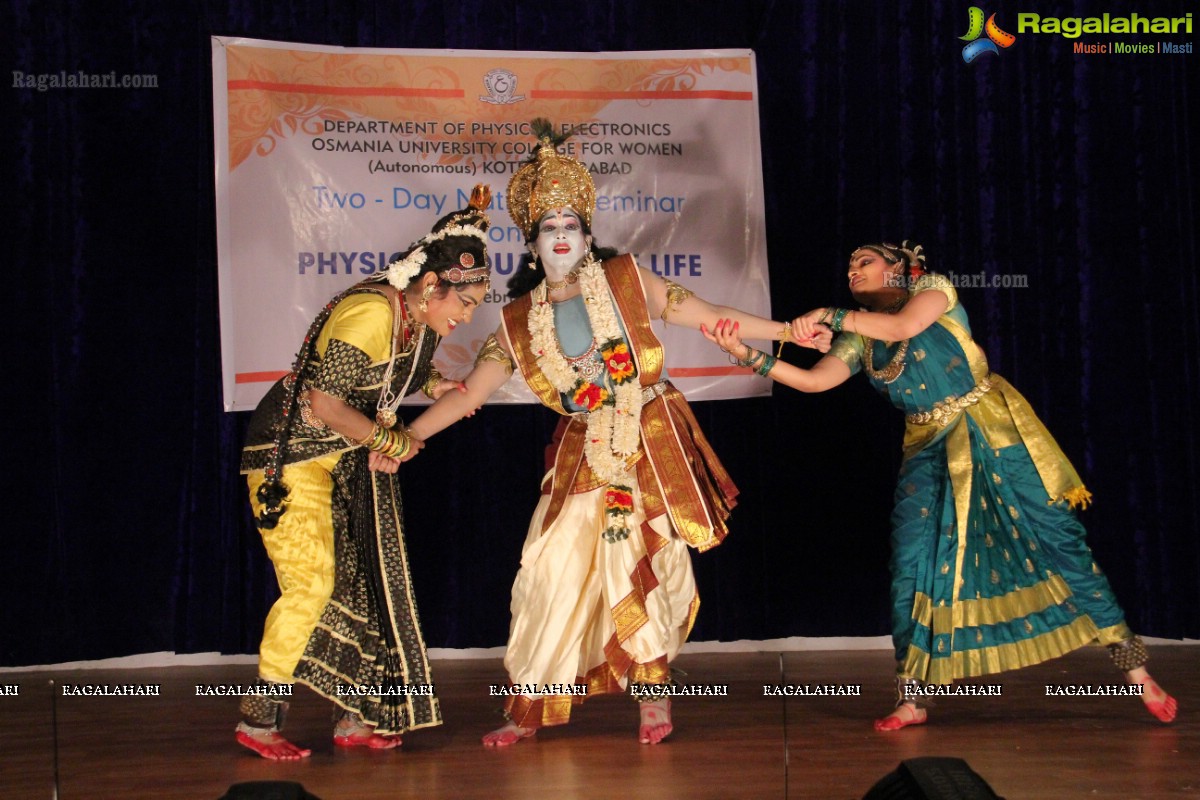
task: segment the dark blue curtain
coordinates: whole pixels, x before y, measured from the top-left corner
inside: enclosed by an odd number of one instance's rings
[[[245,417],[223,413],[220,398],[209,36],[230,35],[352,46],[581,51],[749,47],[757,53],[773,307],[778,318],[831,302],[847,304],[843,264],[854,245],[882,237],[920,240],[937,270],[1027,277],[1028,288],[960,290],[993,367],[1027,394],[1097,496],[1085,518],[1094,548],[1137,630],[1153,636],[1200,637],[1196,401],[1200,388],[1194,142],[1197,55],[1075,55],[1060,36],[1022,35],[1009,51],[962,63],[967,3],[863,2],[536,3],[512,0],[407,3],[228,0],[194,4],[6,0],[2,35],[11,71],[29,74],[83,71],[157,75],[154,90],[6,90],[3,130],[11,324],[5,408],[8,472],[0,594],[0,665],[47,663],[163,650],[253,652],[275,588],[235,470]],[[743,492],[727,544],[695,559],[704,600],[695,639],[886,634],[888,516],[903,421],[863,383],[856,381],[817,398],[777,389],[774,398],[697,404],[697,414]],[[415,586],[431,646],[499,646],[507,632],[509,591],[553,419],[538,407],[494,407],[440,436],[404,473]],[[1179,16],[1194,8],[1181,0],[1158,0],[1150,7],[1115,1],[1038,3],[1042,15],[1129,14]],[[1020,4],[1006,1],[986,9],[1013,32]]]

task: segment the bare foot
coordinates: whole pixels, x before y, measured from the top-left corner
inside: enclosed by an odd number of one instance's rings
[[[512,745],[523,739],[535,736],[537,728],[523,728],[510,721],[500,728],[490,732],[482,738],[483,745],[487,747],[504,747]]]
[[[364,747],[372,749],[392,749],[400,746],[403,742],[399,736],[377,734],[369,729],[346,735],[336,733],[333,739],[335,745],[341,747]]]
[[[901,729],[908,726],[924,724],[927,720],[927,712],[911,703],[903,703],[890,714],[880,719],[875,720],[873,728],[877,731],[892,731]]]
[[[671,703],[670,698],[664,698],[653,702],[643,702],[639,704],[640,715],[639,742],[643,744],[656,744],[660,742],[673,732],[673,726],[671,715]]]
[[[399,747],[402,743],[399,735],[387,735],[377,734],[372,726],[366,724],[361,717],[354,713],[345,712],[335,726],[333,741],[336,746],[343,747],[363,747],[384,750]]]
[[[1173,721],[1177,713],[1178,705],[1176,700],[1165,692],[1149,674],[1143,666],[1126,673],[1129,683],[1143,686],[1142,701],[1151,714],[1164,723],[1169,723]]]
[[[262,757],[271,760],[281,760],[290,761],[306,758],[311,755],[311,750],[298,747],[283,737],[279,731],[272,728],[257,728],[240,722],[236,730],[236,742],[252,750]]]

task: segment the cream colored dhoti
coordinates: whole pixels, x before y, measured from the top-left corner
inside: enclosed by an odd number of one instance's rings
[[[512,618],[505,662],[514,694],[505,706],[515,724],[529,728],[567,723],[573,702],[582,702],[585,696],[560,691],[563,686],[587,687],[587,695],[624,691],[629,683],[665,683],[669,678],[668,662],[677,655],[693,624],[699,601],[687,546],[673,531],[667,514],[647,522],[634,469],[621,481],[633,489],[634,511],[628,518],[629,536],[612,542],[605,539],[604,487],[568,496],[558,517],[543,535],[541,525],[552,498],[543,494],[531,521],[512,595]]]

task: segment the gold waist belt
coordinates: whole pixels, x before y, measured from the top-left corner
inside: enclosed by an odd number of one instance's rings
[[[906,416],[906,423],[920,425],[934,423],[943,426],[947,425],[958,413],[975,404],[991,389],[992,385],[988,375],[969,391],[957,397],[948,397],[942,401],[936,402],[930,411],[915,413]]]

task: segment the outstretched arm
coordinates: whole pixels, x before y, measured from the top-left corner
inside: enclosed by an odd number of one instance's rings
[[[946,294],[940,291],[922,291],[913,296],[900,311],[894,314],[853,310],[845,314],[842,323],[842,330],[863,335],[875,339],[894,342],[913,337],[931,326],[948,308],[949,300]],[[817,308],[791,322],[793,334],[799,337],[811,333],[822,319],[829,321],[833,310],[828,308]]]
[[[465,391],[449,391],[444,394],[424,412],[413,421],[409,428],[415,436],[423,440],[432,436],[481,407],[493,393],[506,383],[511,375],[511,349],[502,327],[494,334],[500,350],[508,362],[486,358],[477,359],[475,367],[465,380]]]
[[[640,269],[649,311],[651,318],[660,318],[668,323],[698,330],[704,327],[712,330],[720,319],[734,320],[740,324],[742,335],[750,339],[777,340],[790,337],[799,345],[818,349],[822,352],[828,352],[831,335],[827,329],[809,331],[803,339],[795,337],[787,322],[778,322],[753,315],[736,308],[713,304],[688,291],[672,292],[668,282],[649,270]]]
[[[839,385],[851,377],[851,370],[842,359],[827,354],[810,369],[804,369],[776,359],[766,376],[782,384],[806,393],[822,392]],[[701,329],[706,338],[715,343],[740,361],[749,361],[752,355],[751,348],[741,342],[739,327],[733,320],[718,320],[712,331],[706,328]]]

